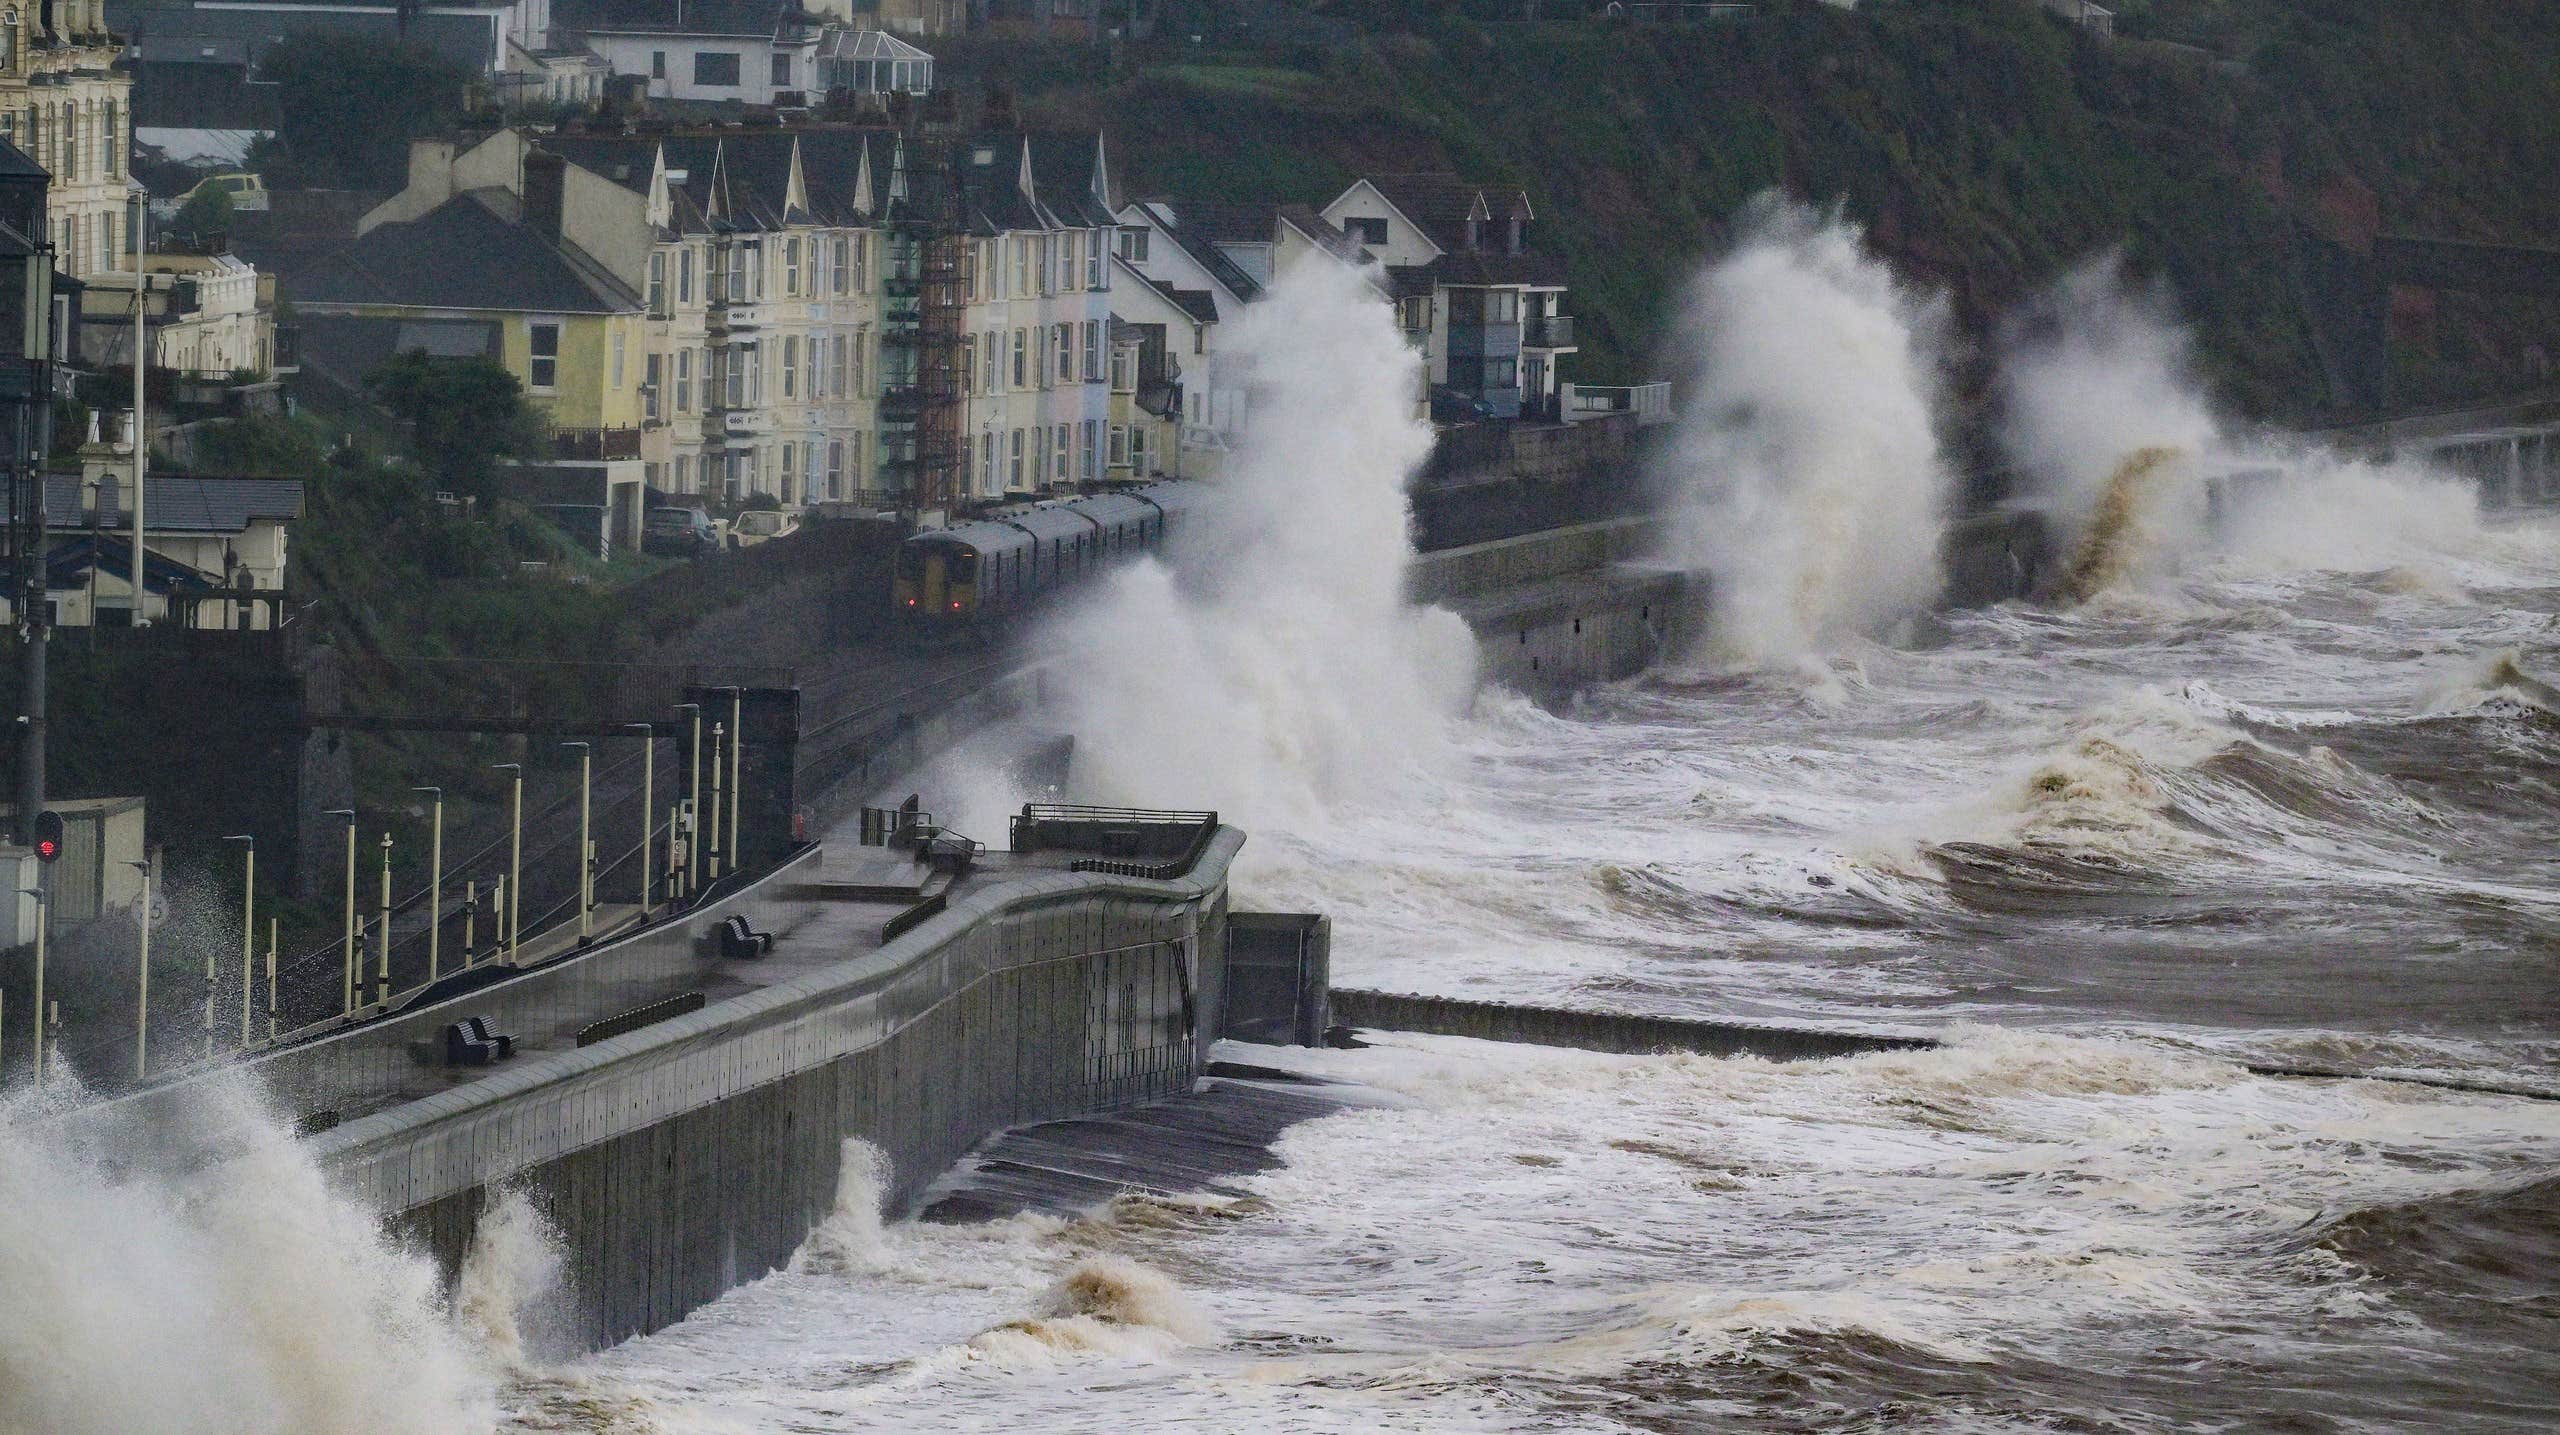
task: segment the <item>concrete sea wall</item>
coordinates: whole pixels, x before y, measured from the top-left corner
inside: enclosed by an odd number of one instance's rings
[[[1620,517],[1417,555],[1408,574],[1408,593],[1414,600],[1448,607],[1467,620],[1478,637],[1482,676],[1531,695],[1548,696],[1587,684],[1632,676],[1674,648],[1680,615],[1690,604],[1688,575],[1636,559],[1651,541],[1651,520]]]
[[[1005,1127],[1135,1104],[1186,1091],[1205,1065],[1204,1013],[1217,1010],[1226,911],[1225,870],[1244,839],[1223,829],[1188,877],[1164,882],[1050,871],[992,874],[945,911],[886,945],[585,1047],[524,1055],[484,1076],[351,1118],[312,1137],[316,1155],[341,1184],[455,1272],[496,1189],[521,1188],[546,1215],[568,1254],[571,1297],[561,1337],[590,1349],[664,1327],[736,1285],[779,1267],[833,1207],[847,1137],[866,1139],[892,1162],[889,1202],[902,1208],[975,1144]],[[782,871],[677,927],[411,1015],[272,1057],[264,1074],[292,1109],[408,1091],[437,1065],[428,1042],[459,1014],[487,1015],[498,1030],[533,1021],[536,1004],[576,1003],[610,1014],[612,983],[710,958],[697,930],[733,911],[788,935],[821,906],[795,871]]]
[[[1630,1054],[1681,1052],[1720,1057],[1747,1055],[1773,1060],[1803,1060],[1933,1048],[1938,1043],[1926,1038],[1789,1028],[1494,1003],[1334,987],[1329,996],[1333,1020],[1349,1027],[1412,1032]]]

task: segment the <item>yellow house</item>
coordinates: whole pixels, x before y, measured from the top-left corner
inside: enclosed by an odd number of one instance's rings
[[[420,348],[446,357],[476,352],[497,359],[524,384],[528,397],[549,412],[564,459],[637,459],[644,406],[645,307],[642,297],[600,264],[560,238],[558,204],[525,203],[507,189],[465,190],[415,218],[376,223],[297,282],[293,300],[305,315],[397,321],[410,343],[395,335],[391,352]]]

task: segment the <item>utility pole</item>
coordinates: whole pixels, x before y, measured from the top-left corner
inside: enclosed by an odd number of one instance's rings
[[[144,243],[148,212],[148,195],[137,191],[133,234],[135,271],[133,401],[131,444],[133,487],[131,499],[133,523],[132,588],[132,625],[137,628],[148,626],[146,610],[146,582],[145,475],[147,446],[144,408],[147,355],[145,315],[148,286]]]

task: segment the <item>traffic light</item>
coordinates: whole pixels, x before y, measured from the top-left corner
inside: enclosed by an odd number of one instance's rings
[[[50,863],[58,859],[63,849],[64,833],[64,820],[58,812],[51,810],[41,810],[35,820],[32,847],[40,861]]]

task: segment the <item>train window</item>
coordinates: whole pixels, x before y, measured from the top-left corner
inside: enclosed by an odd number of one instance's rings
[[[960,583],[975,582],[979,555],[973,550],[963,549],[954,554],[950,567],[951,581]]]
[[[897,559],[897,571],[900,576],[910,579],[921,579],[924,568],[924,553],[920,546],[908,545],[900,549]]]

